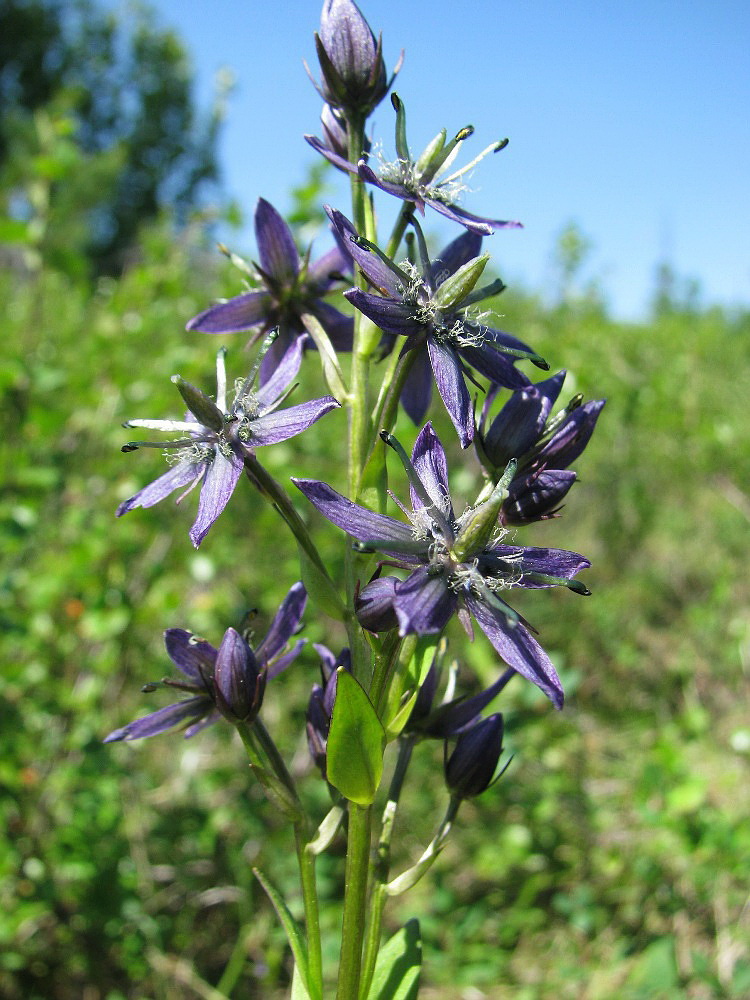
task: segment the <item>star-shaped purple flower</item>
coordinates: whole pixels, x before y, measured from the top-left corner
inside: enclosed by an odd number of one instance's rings
[[[446,456],[430,422],[419,433],[410,462],[403,456],[410,482],[412,511],[403,508],[411,523],[407,524],[354,503],[320,481],[297,479],[292,480],[319,512],[369,549],[380,551],[411,573],[403,581],[390,577],[376,579],[361,591],[358,609],[359,621],[373,632],[396,626],[401,634],[439,634],[456,611],[466,626],[472,616],[505,662],[541,689],[560,709],[564,697],[558,676],[546,653],[532,636],[529,625],[505,602],[504,592],[517,587],[534,589],[562,585],[584,595],[589,591],[573,577],[591,564],[583,556],[567,550],[506,545],[497,529],[497,514],[507,491],[507,482],[501,481],[487,500],[456,517],[449,494]],[[387,443],[401,449],[388,434]]]
[[[291,638],[299,629],[307,598],[303,583],[295,583],[283,601],[264,639],[254,648],[233,628],[227,629],[218,650],[204,639],[180,628],[167,629],[164,634],[167,654],[186,680],[167,679],[145,685],[144,691],[149,692],[164,687],[190,693],[191,697],[167,706],[110,733],[103,742],[128,741],[152,736],[176,728],[185,729],[185,737],[189,738],[216,721],[223,715],[233,722],[252,722],[260,710],[267,681],[282,672],[296,657],[307,640],[299,640],[289,649],[285,650]]]
[[[447,132],[443,128],[417,159],[413,159],[406,140],[405,113],[403,103],[394,93],[390,98],[396,112],[396,127],[395,140],[397,159],[391,163],[383,162],[377,174],[363,158],[356,165],[316,137],[309,135],[304,136],[309,145],[341,170],[356,174],[364,181],[400,199],[411,202],[423,216],[426,206],[475,233],[488,236],[500,228],[521,228],[521,222],[492,219],[475,215],[460,207],[458,201],[466,188],[463,178],[488,153],[501,151],[507,144],[507,139],[493,143],[463,168],[449,172],[462,142],[471,136],[474,130],[471,125],[461,129],[451,141],[446,142]]]
[[[177,502],[200,483],[201,490],[197,517],[189,533],[196,549],[224,509],[243,471],[245,456],[257,447],[284,441],[304,431],[326,413],[341,405],[331,395],[283,409],[279,408],[288,394],[287,389],[300,368],[302,347],[298,338],[290,342],[272,376],[259,389],[254,387],[257,365],[246,379],[238,385],[233,404],[228,408],[224,348],[217,354],[217,393],[215,401],[177,376],[172,378],[189,409],[185,420],[134,419],[126,422],[125,427],[136,427],[183,434],[178,439],[165,442],[133,442],[123,447],[123,451],[132,451],[142,447],[154,447],[166,450],[173,461],[170,470],[118,506],[116,514],[120,516],[137,507],[151,507],[178,489],[184,489]]]
[[[355,288],[343,293],[349,301],[389,335],[407,337],[403,350],[416,352],[401,398],[405,410],[417,425],[424,419],[430,402],[433,377],[463,446],[467,447],[474,435],[474,418],[471,397],[465,383],[466,366],[470,366],[493,384],[515,389],[529,386],[529,379],[515,368],[514,360],[525,358],[546,369],[548,365],[525,344],[510,334],[485,326],[482,315],[474,309],[478,302],[497,294],[505,286],[498,280],[477,289],[477,283],[488,260],[488,255],[480,256],[482,237],[467,231],[445,247],[434,261],[429,260],[419,227],[415,226],[420,252],[419,267],[396,264],[371,243],[358,235],[351,222],[337,210],[326,208],[328,213],[352,257],[378,295]]]
[[[191,319],[186,326],[187,330],[215,334],[251,331],[260,336],[274,328],[279,330],[279,339],[263,360],[259,380],[261,385],[268,379],[293,340],[301,339],[307,347],[312,343],[308,331],[311,317],[323,327],[334,348],[340,351],[351,350],[353,335],[353,320],[322,299],[334,289],[342,274],[351,268],[350,257],[337,246],[313,263],[309,263],[309,253],[304,259],[300,257],[291,230],[276,209],[262,197],[257,204],[254,219],[260,264],[256,265],[257,279],[261,287],[213,306]]]

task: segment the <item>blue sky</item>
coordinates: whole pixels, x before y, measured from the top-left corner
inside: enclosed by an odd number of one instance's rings
[[[551,285],[551,249],[563,225],[574,220],[594,245],[586,274],[599,280],[616,315],[635,318],[642,313],[653,290],[655,264],[666,257],[680,275],[699,279],[705,301],[750,304],[750,3],[725,0],[609,0],[526,0],[487,2],[364,0],[361,6],[376,33],[382,29],[387,63],[392,67],[403,47],[407,55],[395,88],[407,106],[411,150],[419,150],[443,126],[451,133],[471,122],[477,131],[467,145],[472,155],[496,138],[510,137],[510,146],[479,166],[464,204],[472,211],[523,221],[525,230],[498,232],[486,244],[503,279],[542,289]],[[249,222],[258,195],[271,200],[282,212],[289,207],[289,191],[316,156],[300,138],[304,132],[318,133],[320,100],[305,74],[302,58],[316,70],[312,34],[319,22],[320,4],[314,0],[215,0],[201,3],[182,0],[154,0],[161,24],[177,29],[193,55],[200,101],[208,104],[217,72],[230,67],[236,81],[219,147],[226,191],[240,202]],[[371,130],[389,156],[393,148],[393,113],[387,101],[376,111]],[[235,238],[237,249],[253,252],[251,226]],[[430,227],[438,237],[453,235],[432,216]],[[346,211],[346,192],[330,198]]]

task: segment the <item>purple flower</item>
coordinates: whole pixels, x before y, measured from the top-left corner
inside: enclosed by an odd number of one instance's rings
[[[256,267],[260,288],[211,307],[189,321],[186,330],[217,334],[252,331],[260,336],[277,327],[279,331],[278,339],[263,361],[260,373],[260,385],[266,382],[294,340],[301,339],[306,347],[312,342],[307,332],[311,317],[322,325],[335,349],[343,351],[351,349],[353,334],[353,320],[323,300],[342,273],[350,269],[350,258],[337,246],[314,263],[309,263],[309,254],[301,258],[288,225],[272,205],[261,197],[257,204],[254,219],[260,262]]]
[[[340,405],[331,395],[283,409],[278,409],[288,394],[287,389],[300,367],[302,347],[299,340],[293,340],[288,346],[271,378],[260,389],[253,388],[258,365],[237,387],[234,402],[228,408],[224,348],[217,354],[217,393],[215,402],[202,392],[177,376],[172,378],[189,409],[185,420],[133,419],[124,425],[182,434],[178,439],[165,442],[131,442],[122,448],[126,452],[149,446],[165,449],[172,460],[169,471],[119,505],[116,514],[120,516],[137,507],[151,507],[178,489],[183,490],[177,502],[200,483],[201,489],[197,517],[189,533],[196,549],[226,506],[243,470],[245,456],[257,447],[281,442],[304,431],[326,413]]]
[[[493,481],[498,479],[512,457],[517,460],[517,468],[501,510],[500,519],[502,524],[515,525],[551,518],[557,515],[561,502],[576,479],[576,473],[567,468],[584,450],[592,434],[605,400],[597,400],[582,404],[582,396],[575,396],[565,408],[554,417],[550,416],[552,407],[559,395],[566,375],[564,371],[541,382],[515,391],[494,419],[489,424],[489,411],[497,390],[490,391],[485,402],[480,423],[474,442],[479,459]]]
[[[406,139],[405,114],[404,105],[394,93],[390,98],[396,112],[396,125],[395,140],[397,159],[391,163],[383,162],[377,174],[363,158],[355,166],[334,147],[326,145],[314,136],[306,135],[305,139],[313,148],[340,169],[357,174],[363,180],[400,199],[412,202],[423,216],[427,205],[449,219],[480,235],[489,235],[499,228],[521,228],[520,222],[491,219],[471,214],[459,206],[458,202],[466,187],[463,179],[489,152],[497,152],[507,145],[508,139],[493,143],[463,168],[449,173],[462,142],[473,134],[473,126],[468,126],[460,130],[453,139],[446,143],[447,133],[443,128],[416,160],[412,158]]]
[[[190,693],[191,697],[160,709],[110,733],[103,742],[126,741],[148,737],[176,728],[184,728],[187,739],[224,716],[234,723],[253,721],[260,710],[267,681],[281,672],[295,659],[306,641],[300,639],[285,653],[285,647],[299,628],[307,597],[303,583],[295,583],[283,601],[264,639],[254,648],[233,628],[227,629],[218,650],[203,638],[180,628],[167,629],[164,634],[167,653],[186,680],[166,679],[144,685],[145,693],[163,687]]]
[[[371,550],[379,550],[410,573],[404,581],[389,577],[377,579],[362,590],[358,604],[359,622],[374,632],[397,625],[401,634],[439,634],[455,612],[467,627],[471,615],[506,663],[541,689],[559,709],[564,699],[559,679],[546,653],[531,635],[530,627],[504,599],[505,592],[516,587],[537,589],[560,585],[586,595],[587,589],[572,577],[591,564],[583,556],[566,550],[508,545],[502,542],[504,532],[497,529],[497,518],[512,472],[512,467],[486,500],[456,517],[450,498],[444,448],[428,422],[416,440],[410,463],[390,434],[383,439],[401,453],[409,477],[412,509],[402,508],[412,523],[406,523],[357,505],[320,481],[296,479],[292,480],[322,515]]]
[[[320,33],[315,33],[314,38],[322,75],[321,84],[312,83],[326,102],[346,115],[367,117],[385,96],[400,68],[403,55],[388,81],[382,51],[382,35],[377,39],[356,4],[350,0],[325,0],[321,14]]]
[[[488,260],[488,255],[480,256],[481,236],[468,231],[450,243],[434,261],[429,260],[419,227],[415,227],[420,247],[419,269],[410,264],[397,265],[371,243],[358,235],[350,221],[338,211],[327,208],[328,213],[354,260],[378,294],[351,289],[344,293],[347,299],[390,336],[406,336],[403,352],[416,352],[401,398],[405,410],[416,424],[422,423],[429,405],[433,377],[463,446],[467,447],[474,435],[474,418],[471,398],[465,382],[465,371],[467,364],[495,384],[514,389],[529,386],[529,379],[515,368],[513,359],[526,358],[547,369],[546,362],[515,337],[484,325],[483,316],[474,309],[475,304],[503,290],[502,282],[496,281],[479,288],[475,287]]]
[[[479,721],[459,735],[454,749],[450,757],[446,759],[444,768],[447,787],[453,796],[460,799],[477,796],[487,789],[493,782],[495,771],[502,752],[503,718],[501,714],[495,714]]]

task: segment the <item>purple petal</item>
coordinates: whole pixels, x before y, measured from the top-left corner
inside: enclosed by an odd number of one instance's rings
[[[320,139],[311,135],[305,135],[304,139],[313,149],[324,157],[335,166],[342,170],[355,174],[357,174],[358,170],[357,166],[327,147]]]
[[[553,548],[533,547],[521,547],[497,545],[486,551],[502,560],[510,558],[513,564],[517,566],[522,574],[517,584],[519,586],[534,589],[540,589],[554,586],[554,584],[530,581],[525,578],[526,574],[539,573],[571,580],[579,572],[590,567],[590,560],[573,551]]]
[[[461,357],[470,365],[492,382],[510,389],[521,389],[531,385],[530,380],[521,372],[516,369],[512,361],[505,355],[497,351],[488,345],[477,346],[463,345],[459,349]]]
[[[333,409],[340,408],[341,404],[333,396],[326,396],[321,398],[262,415],[249,424],[250,436],[248,447],[255,447],[278,443],[302,433],[324,415]]]
[[[259,663],[264,664],[272,660],[281,653],[289,640],[298,630],[307,601],[307,593],[303,584],[299,582],[291,587],[279,608],[266,635],[256,649],[255,653]]]
[[[110,733],[102,742],[107,743],[118,741],[126,741],[153,736],[185,723],[195,722],[203,717],[213,709],[213,704],[207,696],[200,695],[165,707],[132,722],[125,726]]]
[[[435,506],[452,521],[454,517],[449,491],[447,462],[444,449],[430,422],[428,422],[417,436],[412,452],[411,461],[421,481]],[[424,505],[412,486],[410,486],[411,503],[414,510],[422,509]]]
[[[387,332],[399,335],[409,336],[420,331],[424,327],[415,317],[413,308],[399,299],[385,298],[381,296],[363,292],[358,289],[349,289],[344,294],[345,298],[375,323],[378,327]]]
[[[557,506],[571,488],[577,477],[576,472],[569,470],[541,470],[511,484],[509,495],[503,505],[503,519],[506,524],[523,524],[551,517],[556,512]]]
[[[296,335],[283,330],[267,352],[261,364],[260,375],[264,376],[264,368],[267,364],[266,376],[261,378],[262,383],[255,394],[263,410],[277,401],[296,376],[301,366],[303,352],[308,336],[304,331]]]
[[[287,653],[276,659],[270,667],[267,674],[268,679],[272,679],[281,673],[294,661],[307,643],[308,639],[299,639]]]
[[[202,485],[197,517],[188,534],[197,549],[209,530],[226,506],[243,470],[243,460],[233,452],[228,458],[216,447],[215,456],[208,469]]]
[[[427,349],[417,348],[415,352],[416,356],[403,384],[400,400],[405,411],[414,423],[418,425],[422,423],[429,407],[432,393],[433,375]]]
[[[502,612],[494,610],[479,598],[470,593],[463,596],[467,607],[495,649],[506,663],[537,686],[552,701],[556,708],[561,709],[563,704],[563,691],[555,669],[546,653],[522,624],[510,625]]]
[[[185,330],[216,334],[246,331],[263,323],[271,305],[271,300],[267,290],[250,292],[230,299],[226,302],[215,305],[197,315],[187,323]]]
[[[335,350],[340,351],[351,351],[353,342],[354,326],[354,320],[352,316],[347,316],[334,307],[321,301],[312,304],[310,311],[320,322],[328,336]]]
[[[131,510],[138,507],[148,508],[159,502],[176,490],[188,484],[194,484],[204,474],[206,467],[206,463],[181,462],[118,506],[116,513],[118,517]]]
[[[527,453],[542,434],[552,406],[559,395],[565,375],[563,371],[549,379],[513,393],[490,426],[485,436],[484,449],[498,467],[504,466],[513,457],[519,458]]]
[[[358,165],[358,172],[360,179],[375,186],[381,190],[398,198],[415,202],[420,204],[423,210],[424,203],[420,195],[406,188],[405,184],[397,182],[385,181],[378,176],[365,162],[360,161]]]
[[[372,632],[388,631],[398,626],[398,620],[394,611],[395,587],[399,581],[393,577],[383,577],[371,581],[361,591],[355,601],[355,612],[362,627]]]
[[[433,288],[442,283],[447,277],[452,275],[462,266],[481,254],[482,235],[468,230],[455,239],[442,250],[432,263],[430,270],[430,282]]]
[[[398,543],[413,544],[414,536],[411,527],[389,516],[372,512],[344,497],[326,484],[315,480],[292,478],[292,481],[323,516],[359,541],[366,542],[376,539]]]
[[[214,669],[217,653],[216,648],[204,639],[188,631],[178,628],[170,628],[165,631],[164,636],[167,653],[177,668],[192,681],[201,684],[205,683],[205,678],[210,677]]]
[[[582,453],[591,437],[600,413],[606,401],[596,400],[587,403],[572,412],[570,416],[539,453],[535,465],[553,469],[564,469]]]
[[[308,285],[314,286],[318,294],[324,295],[335,282],[340,280],[341,274],[352,271],[352,261],[350,255],[344,252],[341,246],[337,244],[314,262],[309,265],[307,271],[307,281]]]
[[[290,229],[278,211],[265,199],[259,197],[254,216],[255,232],[261,266],[268,275],[280,282],[293,282],[298,275],[300,262],[299,254]]]
[[[366,276],[373,286],[395,298],[400,299],[404,290],[403,283],[394,272],[377,253],[358,243],[358,234],[352,223],[340,212],[328,206],[324,206],[329,217],[338,231],[345,248]]]
[[[430,359],[437,387],[458,434],[462,449],[466,448],[474,437],[474,418],[470,395],[466,387],[462,370],[456,354],[450,346],[439,342],[434,336],[428,336],[428,347]]]
[[[394,590],[394,607],[399,623],[399,633],[403,636],[411,633],[424,634],[435,634],[441,632],[456,609],[457,598],[442,575],[431,575],[428,567],[418,567],[405,581],[396,583]]]
[[[514,221],[495,220],[475,215],[455,205],[450,205],[425,196],[425,203],[444,216],[474,232],[485,235],[491,235],[495,230],[505,228],[522,228],[522,223]]]

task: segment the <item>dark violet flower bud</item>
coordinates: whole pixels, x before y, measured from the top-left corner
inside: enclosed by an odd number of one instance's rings
[[[495,714],[478,722],[471,728],[459,734],[454,750],[445,763],[445,778],[447,786],[452,795],[460,799],[474,797],[486,790],[492,782],[498,762],[502,752],[503,718],[501,714]]]
[[[214,692],[217,709],[231,722],[251,722],[256,718],[262,703],[266,681],[266,669],[259,670],[257,661],[251,648],[240,634],[234,628],[228,628],[219,648],[216,660],[214,679]]]
[[[343,648],[337,659],[323,644],[315,644],[315,648],[321,659],[321,671],[323,684],[313,685],[306,715],[306,727],[309,751],[316,765],[320,769],[322,776],[326,779],[326,759],[327,741],[337,689],[338,667],[343,666],[345,670],[351,671],[351,656],[348,648]]]
[[[315,34],[315,43],[322,76],[319,91],[327,103],[347,114],[368,116],[386,94],[400,66],[395,69],[392,79],[388,80],[382,53],[382,36],[376,38],[365,18],[353,0],[325,0],[321,15],[320,32]]]

